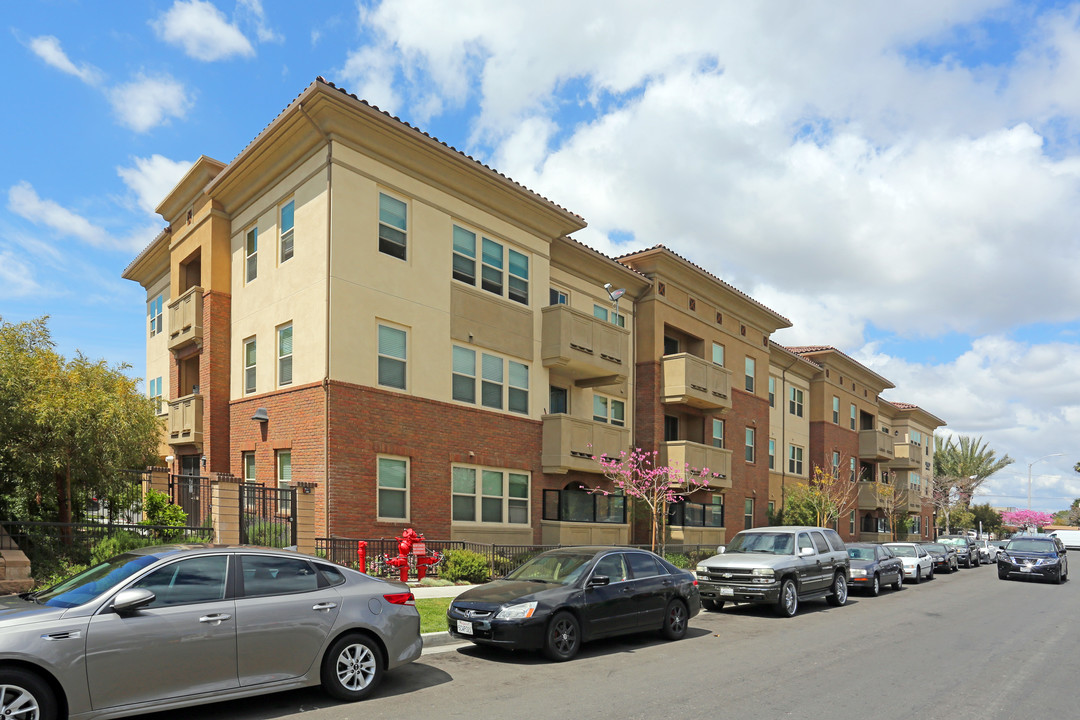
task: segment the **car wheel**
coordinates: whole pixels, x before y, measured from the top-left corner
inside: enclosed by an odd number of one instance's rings
[[[893,590],[896,591],[902,590],[904,585],[904,577],[902,569],[898,573],[896,581],[892,585]]]
[[[931,566],[928,573],[928,580],[932,580],[934,577],[934,569],[932,564]]]
[[[678,640],[684,638],[687,632],[688,620],[688,610],[686,605],[680,600],[672,600],[668,605],[665,614],[664,625],[662,629],[663,637],[668,640]]]
[[[840,572],[835,575],[832,587],[832,593],[827,597],[827,601],[830,605],[838,607],[844,605],[848,597],[847,579],[843,572]]]
[[[707,611],[717,612],[721,611],[725,603],[721,601],[710,599],[702,599],[702,605]]]
[[[1004,571],[999,568],[998,573],[998,575],[999,579],[1003,580],[1007,580],[1008,578],[1008,572]]]
[[[549,623],[546,634],[544,646],[544,654],[548,659],[559,662],[565,661],[574,657],[580,648],[581,639],[578,621],[570,612],[562,611],[554,616]]]
[[[917,567],[914,579],[915,584],[919,584],[922,582],[921,567]]]
[[[373,640],[363,635],[346,635],[335,642],[324,657],[321,677],[323,686],[326,692],[336,699],[349,702],[361,700],[371,694],[381,681],[384,671],[384,665],[379,648]]]
[[[55,720],[57,714],[56,701],[48,684],[35,674],[19,669],[0,670],[0,717],[13,720]]]
[[[776,612],[783,617],[792,617],[796,614],[798,607],[798,595],[796,586],[793,580],[789,578],[783,581],[776,607]]]
[[[972,561],[970,557],[970,556],[966,559],[965,564],[965,568],[969,569],[973,567]]]
[[[1067,563],[1063,563],[1062,570],[1062,576],[1061,578],[1062,582],[1066,582],[1068,579],[1068,568]]]
[[[870,590],[870,594],[876,598],[880,593],[880,578],[878,574],[874,574],[872,581],[872,584]]]

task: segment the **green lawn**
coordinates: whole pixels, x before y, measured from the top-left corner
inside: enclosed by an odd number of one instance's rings
[[[441,631],[447,631],[446,613],[453,598],[423,598],[416,600],[416,606],[421,618],[421,633]]]

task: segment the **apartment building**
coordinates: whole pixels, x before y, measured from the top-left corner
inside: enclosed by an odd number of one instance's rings
[[[767,394],[771,333],[792,324],[785,318],[662,245],[617,258],[649,279],[650,287],[636,303],[636,446],[648,451],[658,451],[660,463],[709,470],[702,478],[709,484],[688,494],[672,514],[669,535],[673,542],[717,544],[739,530],[766,524],[769,495],[768,455],[769,413]]]
[[[769,512],[785,507],[786,495],[795,484],[808,484],[812,476],[809,405],[811,396],[811,381],[822,371],[820,366],[774,342],[770,342],[768,391],[769,405],[769,439],[768,443],[769,491]]]
[[[913,540],[926,540],[934,538],[933,470],[934,434],[937,428],[946,426],[946,422],[914,404],[895,401],[882,400],[880,406],[881,426],[892,433],[894,441],[894,458],[890,465],[891,476],[896,488],[897,498],[895,504],[897,519],[906,516],[907,536]]]

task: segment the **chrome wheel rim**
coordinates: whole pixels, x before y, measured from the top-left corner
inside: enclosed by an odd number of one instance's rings
[[[875,595],[879,594],[880,590],[880,581],[879,577],[875,575],[873,579],[872,593]]]
[[[783,587],[783,605],[787,614],[792,615],[795,613],[797,605],[797,596],[794,585],[789,582]]]
[[[336,666],[336,672],[338,680],[341,686],[351,691],[357,691],[362,690],[370,684],[377,671],[377,662],[374,654],[370,648],[363,644],[358,643],[346,646],[338,656]]]
[[[14,685],[1,685],[0,690],[0,716],[7,720],[38,720],[40,716],[40,710],[36,698],[24,688]]]
[[[845,577],[842,575],[837,575],[834,585],[835,589],[835,594],[838,602],[842,604],[846,602],[847,594],[847,586]]]
[[[566,655],[572,652],[576,646],[577,641],[575,625],[570,619],[563,618],[554,624],[552,630],[552,639],[555,650],[561,655]]]
[[[685,619],[681,603],[674,603],[669,614],[669,627],[673,634],[678,634],[682,633],[685,627]]]

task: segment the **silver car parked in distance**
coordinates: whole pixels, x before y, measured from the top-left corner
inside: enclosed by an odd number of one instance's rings
[[[145,548],[119,555],[45,591],[0,598],[0,716],[7,720],[96,720],[233,699],[321,684],[332,697],[346,701],[363,699],[375,689],[386,671],[417,659],[422,651],[418,614],[412,594],[403,584],[374,578],[320,559],[288,551],[243,547],[173,545]]]

